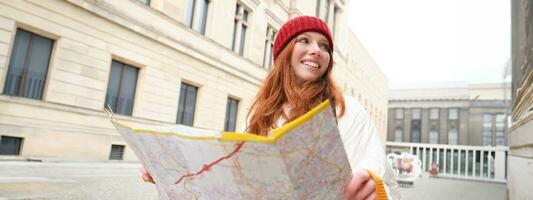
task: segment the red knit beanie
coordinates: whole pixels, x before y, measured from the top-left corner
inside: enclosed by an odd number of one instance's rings
[[[274,61],[275,60],[283,48],[295,37],[301,33],[311,31],[320,33],[326,37],[329,43],[330,49],[330,53],[333,53],[333,43],[330,31],[327,25],[324,21],[319,18],[311,16],[300,16],[290,20],[283,25],[278,32],[274,43],[273,52]]]

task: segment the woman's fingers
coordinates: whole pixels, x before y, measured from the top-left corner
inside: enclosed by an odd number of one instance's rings
[[[141,178],[144,179],[142,180],[146,182],[155,183],[153,179],[149,173],[144,167],[145,166],[141,166],[140,170],[142,175],[141,174]]]
[[[366,198],[374,194],[375,194],[375,183],[372,179],[368,179],[370,180],[367,180],[363,187],[357,192],[356,197],[355,199],[359,200],[363,200],[368,199]]]
[[[345,189],[345,195],[346,199],[354,199],[359,192],[363,189],[365,185],[368,180],[371,180],[369,175],[367,171],[365,170],[359,170],[354,173],[352,178]]]
[[[151,177],[144,175],[140,176],[142,177],[143,181],[153,183],[155,183]]]
[[[375,200],[376,198],[376,193],[375,192],[373,193],[366,198],[365,200]]]

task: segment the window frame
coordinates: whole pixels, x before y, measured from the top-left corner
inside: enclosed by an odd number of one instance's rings
[[[494,117],[492,113],[483,113],[482,118],[482,145],[485,146],[492,146],[493,144],[493,139],[494,121],[495,121]]]
[[[123,160],[124,158],[125,151],[126,149],[126,145],[120,144],[112,144],[111,146],[109,155],[108,160]],[[120,156],[118,157],[114,156],[113,152],[114,148],[112,147],[120,147]]]
[[[506,126],[505,128],[506,121],[506,117],[504,113],[496,113],[494,117],[495,119],[494,118],[495,125],[494,123],[495,137],[494,141],[495,145],[496,146],[504,146],[506,145],[505,140],[505,136]],[[501,117],[501,121],[500,122],[499,117]],[[501,127],[498,126],[501,125]],[[501,140],[501,144],[500,142]]]
[[[15,35],[10,43],[12,44],[9,51],[9,55],[6,56],[7,64],[5,70],[6,70],[3,82],[4,83],[2,93],[4,95],[13,96],[31,99],[40,100],[46,100],[46,93],[49,81],[48,80],[50,74],[56,48],[58,37],[22,24],[18,24],[15,31]],[[47,59],[48,59],[42,80],[43,81],[42,85],[39,89],[40,94],[35,97],[30,96],[32,95],[25,96],[26,90],[24,90],[28,74],[30,67],[31,48],[31,41],[33,37],[38,37],[46,40],[51,42],[50,47],[50,52]],[[23,64],[23,69],[21,80],[19,80],[18,87],[15,89],[17,94],[9,94],[11,93],[8,89],[8,82],[10,78],[9,74],[12,69],[14,60],[13,56],[15,56],[14,48],[16,48],[17,39],[22,33],[29,34],[29,39],[26,51],[25,52]]]
[[[338,18],[341,16],[339,16],[342,12],[343,9],[338,5],[335,3],[333,3],[333,10],[332,21],[330,25],[332,33],[332,36],[334,40],[336,37],[337,32],[338,32],[337,28],[339,28],[338,25]]]
[[[429,119],[432,120],[439,120],[440,118],[440,110],[442,109],[438,108],[429,108]],[[434,110],[436,110],[436,116],[434,119],[433,115],[432,115]]]
[[[250,9],[243,3],[239,1],[237,1],[235,9],[234,24],[232,39],[231,50],[235,52],[241,56],[244,56],[244,53],[246,45],[246,39],[249,31],[247,31],[250,26],[249,25],[248,19],[250,18],[251,13],[251,9]]]
[[[111,63],[109,70],[108,82],[107,83],[106,95],[104,103],[104,107],[107,108],[109,107],[115,114],[120,114],[129,116],[133,116],[135,108],[135,104],[138,91],[139,81],[142,68],[119,59],[112,58]],[[133,86],[132,97],[132,101],[131,110],[127,113],[122,113],[119,109],[119,101],[121,92],[123,88],[122,87],[124,72],[126,68],[131,68],[135,70],[136,73],[135,82]],[[118,80],[118,88],[116,94],[117,94],[116,99],[115,106],[111,107],[108,102],[108,99],[111,81],[113,79],[112,75],[113,71],[113,63],[118,63],[120,66],[120,70]]]
[[[411,142],[416,143],[421,143],[422,132],[421,129],[422,119],[421,121],[423,109],[421,108],[415,107],[417,108],[411,108],[411,117],[410,128]],[[418,113],[418,118],[415,117],[415,111],[419,112]]]
[[[138,2],[146,6],[150,7],[151,3],[151,0],[135,0]]]
[[[196,108],[198,103],[198,99],[200,88],[200,87],[195,84],[186,81],[182,81],[180,85],[180,91],[178,99],[178,106],[176,116],[176,124],[180,124],[190,126],[194,126],[195,118],[197,109]],[[187,116],[187,118],[186,119],[186,106],[189,105],[188,96],[190,87],[194,89],[194,102],[192,102],[192,111],[190,112],[192,116]],[[189,117],[191,119],[190,123],[185,121]],[[182,97],[183,99],[183,107],[182,104]],[[185,89],[185,91],[183,94],[183,89]],[[180,116],[181,113],[181,118]]]
[[[394,132],[393,141],[396,142],[403,142],[403,129],[399,126],[395,128]]]
[[[240,100],[238,98],[234,98],[234,97],[229,96],[227,97],[226,112],[224,124],[224,131],[233,132],[235,131],[237,126],[237,122],[239,107]],[[233,104],[230,103],[235,102],[236,102],[235,105],[234,109],[234,114],[233,118],[234,119],[230,119],[232,110],[231,109]],[[230,124],[232,121],[233,120],[233,124]]]
[[[432,127],[431,129],[430,127],[429,136],[429,143],[432,144],[439,144],[439,132],[438,128],[436,128]]]
[[[405,113],[404,108],[395,108],[395,118],[393,119],[400,120],[405,118],[405,115],[404,117]],[[366,107],[366,103],[365,101],[365,105]],[[402,112],[399,112],[400,111]],[[399,114],[400,113],[402,114]]]
[[[448,108],[447,126],[447,130],[448,144],[453,145],[458,145],[460,141],[459,142],[460,128],[460,113],[461,109],[457,107],[452,107],[454,108]],[[455,118],[451,118],[451,110],[455,110],[456,114]],[[450,136],[455,135],[452,137]],[[451,140],[454,139],[456,140]]]
[[[460,109],[458,108],[448,108],[448,120],[457,120],[459,119]],[[455,118],[451,118],[452,114],[451,116],[451,110],[456,110],[456,114]]]
[[[22,152],[25,138],[23,137],[12,136],[6,135],[1,135],[0,138],[0,156],[20,156]],[[14,139],[18,140],[18,147],[15,154],[10,154],[2,151],[4,150],[2,146],[2,142],[8,138]]]
[[[209,9],[211,5],[211,0],[188,0],[187,3],[186,7],[185,24],[186,26],[195,31],[203,35],[206,35],[207,26],[209,14]]]
[[[334,4],[334,1],[326,0],[317,0],[316,3],[315,11],[315,15],[316,17],[321,19],[327,23],[328,25],[329,23],[329,12],[333,1]]]
[[[271,69],[273,62],[273,48],[275,39],[277,32],[277,31],[272,25],[268,24],[267,25],[267,29],[265,39],[265,44],[263,57],[263,61],[262,65],[264,69],[269,70]]]

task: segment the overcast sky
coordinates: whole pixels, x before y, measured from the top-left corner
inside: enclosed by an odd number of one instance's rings
[[[491,83],[502,82],[504,68],[510,57],[510,0],[351,0],[349,8],[349,25],[379,66],[389,79],[389,88],[402,88],[408,85],[420,85],[420,83],[452,82],[475,83]]]

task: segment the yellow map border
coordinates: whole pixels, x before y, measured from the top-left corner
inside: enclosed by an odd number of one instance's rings
[[[132,129],[134,132],[141,133],[141,132],[150,133],[156,135],[160,135],[175,136],[188,139],[199,140],[212,140],[231,141],[235,142],[242,141],[248,142],[248,141],[264,143],[274,143],[287,132],[299,126],[309,120],[324,109],[329,107],[331,101],[326,100],[303,115],[279,128],[274,129],[271,133],[272,137],[267,137],[253,134],[249,133],[229,132],[221,132],[221,137],[211,136],[192,136],[184,134],[169,132],[160,132],[151,130],[141,129],[135,129],[128,126],[119,122],[112,117],[112,113],[106,109],[104,112],[110,117],[112,122],[117,125]]]

